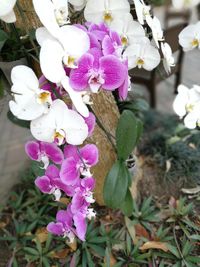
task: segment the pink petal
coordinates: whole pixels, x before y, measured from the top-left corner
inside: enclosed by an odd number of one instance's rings
[[[104,89],[109,90],[114,90],[121,86],[123,84],[125,75],[126,75],[126,71],[124,66],[122,62],[116,57],[112,55],[108,55],[110,56],[105,56],[100,59],[100,67],[104,72],[104,76],[105,82],[103,86]]]
[[[56,223],[52,222],[48,224],[47,227],[48,232],[49,232],[55,235],[62,236],[64,233],[63,228],[63,224],[58,222],[59,223]]]
[[[45,173],[45,175],[52,179],[58,178],[59,176],[59,170],[56,166],[52,165],[49,165],[46,170]]]
[[[64,148],[64,156],[66,159],[71,157],[75,158],[73,159],[77,161],[81,158],[78,156],[77,150],[79,148],[76,146],[70,145],[66,145]]]
[[[97,164],[99,158],[98,147],[97,149],[96,145],[92,144],[87,144],[89,145],[86,145],[82,148],[80,150],[81,156],[84,160],[89,166],[93,166]]]
[[[60,173],[60,177],[62,182],[67,185],[72,186],[77,183],[77,179],[79,179],[80,175],[79,171],[77,167],[77,161],[72,158],[67,158],[69,159],[64,160],[61,167]]]
[[[79,239],[83,241],[85,241],[86,229],[87,231],[86,215],[85,217],[82,213],[78,212],[80,213],[75,214],[73,218],[74,220],[74,224],[76,228],[76,233]]]
[[[92,177],[88,177],[81,180],[81,186],[82,186],[86,189],[92,191],[94,190],[95,186],[95,179]]]
[[[73,69],[70,74],[70,85],[74,90],[78,91],[82,91],[86,89],[88,85],[88,81],[89,77],[88,73],[91,68],[92,70],[94,59],[92,55],[87,53],[80,58],[77,69]]]
[[[66,210],[61,210],[57,212],[56,219],[59,222],[61,222],[65,225],[69,227],[73,226],[72,225],[72,214],[70,210],[68,209]]]
[[[34,141],[30,141],[26,143],[25,148],[26,154],[33,160],[37,161],[39,160],[40,152],[41,154],[40,150],[40,146],[39,142]]]
[[[57,146],[55,143],[51,143],[41,142],[41,150],[44,151],[51,161],[57,164],[61,164],[64,158],[64,156],[61,149],[58,147]]]
[[[43,177],[37,177],[35,181],[35,185],[39,188],[41,192],[46,193],[50,193],[52,189],[52,187],[50,179],[46,176],[41,176]]]
[[[96,123],[96,118],[93,113],[90,112],[88,117],[86,118],[84,118],[86,125],[87,123],[88,129],[88,136],[89,138],[92,134],[94,130]]]
[[[113,43],[110,37],[111,36],[106,35],[103,40],[102,44],[103,54],[105,56],[109,55],[114,54],[115,50]]]

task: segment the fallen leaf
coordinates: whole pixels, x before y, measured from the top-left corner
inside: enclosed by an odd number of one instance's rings
[[[167,246],[167,243],[160,242],[154,241],[149,241],[145,243],[140,247],[140,250],[145,251],[143,250],[155,249],[159,249],[165,251],[163,252],[167,252],[169,250]]]
[[[0,222],[0,229],[4,229],[7,225],[5,222]]]
[[[140,224],[136,224],[135,227],[135,233],[137,237],[143,237],[148,239],[149,241],[150,237],[150,236],[146,229]]]
[[[112,267],[117,263],[116,259],[115,258],[111,252],[109,256],[110,261],[109,266]],[[104,258],[104,263],[108,263],[106,261],[106,255]]]
[[[40,241],[38,242],[43,243],[47,241],[48,237],[48,232],[46,228],[47,227],[43,227],[38,229],[37,228],[36,234],[35,232],[36,238]]]
[[[65,249],[63,249],[59,251],[55,251],[51,252],[51,256],[52,258],[61,259],[65,259],[70,252],[71,251],[67,248]]]
[[[59,202],[63,204],[68,205],[69,203],[69,199],[67,198],[60,198]]]
[[[200,186],[198,186],[195,188],[188,189],[182,188],[181,191],[186,194],[192,194],[190,195],[195,194],[196,194],[200,192]]]
[[[66,243],[71,250],[71,251],[75,252],[77,249],[77,241],[75,238],[72,243],[66,241]]]

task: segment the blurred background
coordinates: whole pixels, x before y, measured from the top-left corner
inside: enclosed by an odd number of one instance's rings
[[[191,86],[194,84],[200,84],[200,77],[199,73],[200,67],[200,54],[198,50],[194,50],[186,54],[183,53],[178,45],[178,34],[183,27],[190,23],[197,22],[199,19],[200,6],[192,8],[184,9],[176,9],[167,1],[161,0],[159,1],[151,1],[153,12],[160,20],[167,40],[171,45],[175,54],[177,65],[170,76],[171,77],[167,77],[162,70],[157,70],[150,73],[135,73],[134,83],[130,94],[130,98],[134,98],[134,95],[139,95],[144,97],[152,107],[164,113],[173,113],[172,105],[175,95],[175,91],[179,83],[183,83],[187,86]],[[29,130],[12,123],[7,117],[8,109],[8,102],[10,99],[8,92],[11,86],[9,78],[9,72],[13,63],[20,56],[18,55],[13,59],[8,58],[8,63],[2,62],[2,58],[0,53],[0,204],[5,203],[9,191],[18,180],[20,176],[20,172],[28,166],[28,160],[24,150],[24,145],[26,141],[31,139],[31,135]]]

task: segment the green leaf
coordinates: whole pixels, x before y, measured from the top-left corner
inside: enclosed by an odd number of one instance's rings
[[[39,254],[37,250],[33,248],[29,247],[25,247],[24,246],[23,251],[29,254],[30,255],[35,255],[36,256],[37,255],[38,257]]]
[[[133,212],[133,200],[130,190],[128,189],[125,199],[125,200],[122,205],[121,208],[121,209],[124,214],[124,215],[128,216],[132,216],[131,215]]]
[[[128,187],[128,180],[127,169],[124,163],[117,161],[113,166],[109,173],[108,174],[105,180],[104,187],[104,192],[103,192],[106,205],[112,208],[120,208],[125,199]]]
[[[28,128],[29,130],[30,126],[30,122],[28,121],[20,120],[13,115],[11,111],[8,111],[7,116],[10,121],[15,124],[19,126],[24,128]]]
[[[138,125],[137,120],[133,113],[131,111],[125,110],[122,114],[119,120],[116,132],[116,141],[118,157],[120,160],[125,161],[129,156],[132,152],[136,144],[138,137]]]
[[[9,38],[8,34],[4,31],[0,29],[0,51],[1,51],[5,43],[8,39]]]

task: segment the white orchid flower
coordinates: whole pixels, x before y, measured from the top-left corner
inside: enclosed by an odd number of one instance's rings
[[[170,74],[171,72],[171,67],[174,67],[175,65],[175,60],[172,54],[172,52],[171,48],[168,43],[164,42],[166,43],[161,43],[161,49],[164,57],[163,60],[163,65],[165,70],[167,74]]]
[[[69,3],[72,4],[75,10],[78,11],[82,10],[85,6],[87,2],[87,0],[69,0]]]
[[[120,35],[122,43],[125,46],[127,46],[137,42],[138,38],[139,40],[144,37],[145,37],[145,32],[142,26],[136,21],[134,21],[132,15],[129,13],[126,14],[120,17],[116,17],[115,20],[114,18],[110,25],[110,28],[115,31]]]
[[[48,30],[52,35],[56,37],[58,32],[56,31],[60,28],[59,27],[69,23],[68,14],[68,1],[66,0],[39,0],[33,0],[33,2],[34,8],[39,18],[42,23]]]
[[[81,115],[79,115],[76,111],[68,109],[67,105],[61,100],[57,99],[57,100],[53,101],[51,108],[48,114],[42,116],[32,121],[30,127],[32,135],[38,140],[51,143],[55,142],[61,145],[65,140],[68,144],[75,145],[81,145],[88,136],[88,128],[84,120]]]
[[[48,112],[52,102],[51,96],[50,92],[43,90],[39,88],[39,81],[34,73],[29,67],[25,66],[17,66],[12,69],[11,78],[13,85],[11,90],[14,97],[14,100],[9,101],[9,106],[11,111],[16,117],[20,119],[29,121],[35,119]]]
[[[157,67],[160,62],[160,55],[157,49],[153,46],[151,44],[148,38],[143,38],[140,43],[138,43],[128,46],[124,53],[124,57],[129,60],[128,61],[129,69],[135,68],[136,67],[140,68],[144,68],[145,70],[150,71]]]
[[[144,25],[144,21],[149,21],[147,20],[151,17],[150,15],[150,11],[151,7],[146,5],[143,0],[134,0],[135,7],[136,13],[138,20],[141,25]]]
[[[183,29],[179,35],[179,42],[181,46],[182,46],[184,51],[189,51],[195,48],[199,48],[200,50],[200,20],[198,23],[187,26],[185,29]]]
[[[0,0],[0,19],[7,23],[14,23],[16,21],[16,17],[14,12],[13,9],[15,5],[17,0]]]
[[[128,1],[129,0],[88,0],[84,11],[84,15],[86,20],[90,22],[97,23],[104,22],[108,24],[109,24],[117,17],[122,16],[125,14],[130,12],[130,5]]]
[[[175,9],[179,10],[184,9],[192,9],[192,8],[200,3],[200,0],[172,0],[172,5]]]
[[[163,41],[163,31],[161,27],[161,24],[159,20],[155,15],[152,19],[150,16],[147,22],[152,31],[153,38],[158,48],[159,48],[159,41]]]
[[[184,122],[186,127],[190,129],[194,129],[200,121],[200,86],[194,85],[193,88],[189,89],[189,88],[183,85],[178,86],[178,94],[175,99],[173,105],[174,110],[177,115],[182,119],[185,115]]]
[[[69,85],[68,78],[66,75],[65,67],[76,67],[76,62],[89,48],[89,38],[85,32],[76,27],[67,25],[59,29],[63,34],[60,42],[57,40],[52,38],[48,38],[48,33],[44,29],[39,31],[36,35],[39,39],[39,43],[41,44],[40,59],[41,68],[44,75],[48,80],[52,82],[63,86],[68,93],[75,107],[79,113],[85,117],[89,117],[89,112],[84,100],[83,93],[74,91]]]

